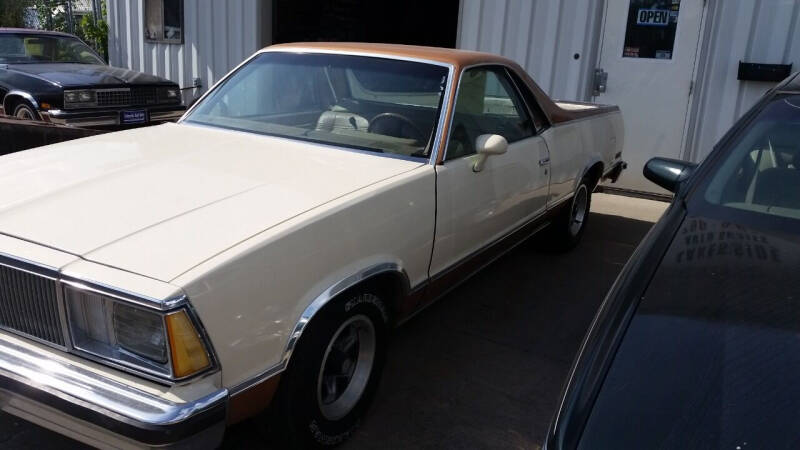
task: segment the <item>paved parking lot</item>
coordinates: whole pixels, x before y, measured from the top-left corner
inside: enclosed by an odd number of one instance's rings
[[[533,448],[541,444],[562,387],[563,380],[585,332],[606,291],[637,244],[666,207],[666,203],[596,193],[593,198],[589,227],[579,247],[568,254],[555,254],[538,251],[534,242],[523,244],[488,267],[402,327],[395,335],[381,386],[369,415],[355,436],[341,448],[350,450],[400,448]],[[80,448],[76,443],[5,414],[0,414],[0,447],[17,449]],[[223,447],[232,449],[267,448],[262,425],[251,420],[230,429]]]

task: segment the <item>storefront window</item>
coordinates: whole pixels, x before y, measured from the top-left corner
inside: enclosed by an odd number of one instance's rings
[[[146,40],[150,41],[170,43],[183,43],[183,0],[145,0],[144,23],[145,24],[144,35]]]
[[[628,13],[626,31],[623,52],[622,56],[628,58],[639,58],[672,59],[680,5],[680,0],[631,0]]]

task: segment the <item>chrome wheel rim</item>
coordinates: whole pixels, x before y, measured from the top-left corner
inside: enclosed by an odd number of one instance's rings
[[[364,315],[357,315],[349,319],[340,326],[334,334],[327,347],[323,357],[318,379],[317,392],[318,405],[324,417],[329,420],[337,420],[347,415],[359,401],[367,387],[374,364],[376,348],[376,337],[375,328],[370,319]]]
[[[16,113],[15,116],[16,118],[26,120],[33,120],[34,118],[31,112],[28,108],[19,108]]]
[[[570,219],[569,230],[572,236],[577,236],[583,226],[587,214],[588,192],[586,186],[582,184],[577,191],[573,200]]]

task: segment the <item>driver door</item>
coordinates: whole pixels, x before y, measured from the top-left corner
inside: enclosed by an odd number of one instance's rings
[[[460,272],[465,275],[481,266],[473,268],[467,263],[494,242],[524,225],[545,211],[549,180],[549,154],[544,139],[538,135],[529,111],[503,66],[479,66],[465,71],[461,76],[444,163],[437,166],[437,216],[434,248],[430,272],[433,282],[451,272]],[[478,172],[472,171],[478,156],[475,151],[475,139],[482,134],[497,134],[505,137],[509,144],[507,153],[489,156],[483,169]],[[460,267],[468,269],[465,274],[463,270],[451,270]],[[446,288],[453,283],[446,282],[441,284]]]

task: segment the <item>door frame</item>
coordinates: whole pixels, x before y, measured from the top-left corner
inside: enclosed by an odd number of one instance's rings
[[[696,128],[695,124],[703,91],[703,82],[706,63],[708,58],[712,28],[709,24],[711,16],[709,11],[715,11],[719,0],[702,0],[703,4],[698,35],[698,42],[694,57],[691,78],[691,90],[688,98],[679,153],[681,159],[690,160],[696,152],[693,147],[696,140]],[[599,35],[595,52],[594,67],[599,69],[605,36],[607,18],[608,0],[600,0],[603,2],[601,24],[599,28]],[[594,82],[592,78],[592,84],[587,95],[591,100]]]

